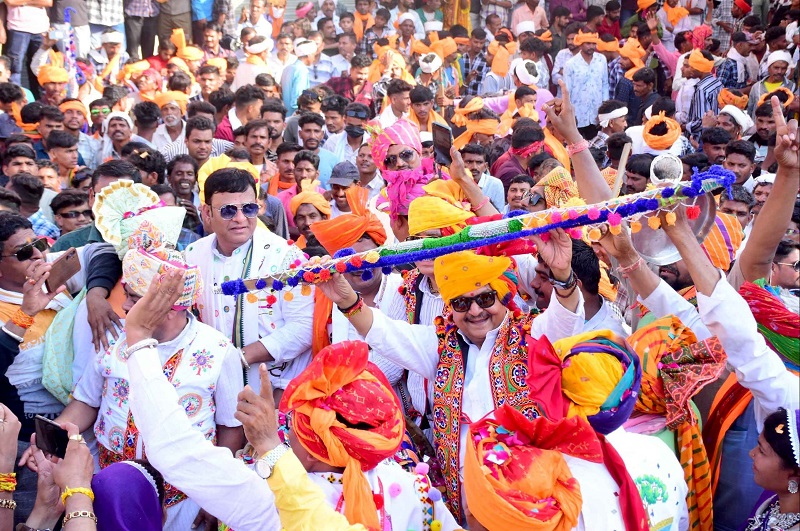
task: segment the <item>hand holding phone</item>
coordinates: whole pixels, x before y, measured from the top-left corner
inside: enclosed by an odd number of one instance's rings
[[[46,288],[48,293],[52,293],[67,282],[71,278],[81,270],[80,262],[75,248],[70,248],[61,256],[52,263],[50,274],[45,283]]]
[[[68,433],[57,423],[40,415],[36,415],[34,419],[36,438],[36,446],[46,454],[54,455],[59,458],[64,458],[69,440]]]
[[[434,157],[437,164],[443,165],[448,167],[453,163],[450,153],[453,140],[451,129],[446,126],[436,122],[432,123],[432,133],[434,145]]]

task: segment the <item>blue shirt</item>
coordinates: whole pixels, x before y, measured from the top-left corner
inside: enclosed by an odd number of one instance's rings
[[[37,236],[50,238],[54,240],[58,239],[60,236],[60,231],[56,225],[48,220],[46,218],[41,210],[40,210],[28,218],[32,225],[32,229]]]
[[[318,155],[320,159],[319,168],[319,177],[320,185],[327,190],[330,189],[329,180],[334,167],[340,160],[330,151],[323,149],[319,149]]]
[[[283,89],[283,102],[288,111],[288,114],[293,114],[297,109],[297,100],[303,91],[310,88],[310,79],[308,67],[300,60],[299,60],[285,68],[281,77],[280,84]]]

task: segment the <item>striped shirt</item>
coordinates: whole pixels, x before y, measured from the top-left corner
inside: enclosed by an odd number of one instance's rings
[[[687,119],[687,125],[686,129],[692,134],[699,134],[702,123],[702,117],[709,110],[716,114],[718,113],[718,95],[723,87],[722,83],[718,79],[712,75],[708,75],[697,83]]]
[[[163,147],[160,152],[165,157],[167,164],[179,155],[188,154],[188,150],[184,141],[179,140]],[[233,147],[233,143],[225,140],[214,138],[212,141],[212,148],[211,157],[215,157],[223,154]]]

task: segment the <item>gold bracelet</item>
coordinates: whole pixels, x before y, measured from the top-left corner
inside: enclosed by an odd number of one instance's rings
[[[90,488],[82,487],[74,488],[70,488],[67,486],[61,496],[62,505],[66,503],[66,499],[74,494],[82,494],[86,496],[93,502],[95,498],[93,492]]]
[[[62,527],[66,525],[71,519],[78,518],[88,518],[92,520],[97,525],[97,517],[92,511],[83,511],[77,511],[71,512],[66,514],[63,520]]]
[[[12,511],[16,509],[17,503],[12,499],[0,499],[0,509],[8,509],[12,510]]]

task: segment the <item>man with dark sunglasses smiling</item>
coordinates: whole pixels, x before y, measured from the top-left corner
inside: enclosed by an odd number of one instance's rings
[[[570,237],[561,230],[551,232],[546,241],[534,236],[539,253],[551,267],[554,292],[548,311],[538,316],[522,314],[513,302],[517,289],[516,273],[509,258],[476,255],[472,252],[462,252],[435,259],[434,276],[444,301],[452,310],[437,320],[435,325],[414,325],[398,320],[392,320],[380,311],[368,307],[341,274],[334,274],[332,280],[316,285],[343,313],[376,354],[434,383],[433,403],[434,443],[442,462],[448,496],[456,510],[460,509],[460,474],[465,450],[466,425],[461,418],[480,419],[502,403],[511,404],[528,417],[541,414],[527,396],[527,335],[537,338],[545,334],[552,341],[579,333],[584,323],[583,299],[571,266],[572,246]]]
[[[255,180],[248,171],[236,168],[224,168],[211,174],[204,183],[204,203],[201,208],[203,221],[210,235],[190,244],[185,251],[187,263],[199,266],[206,287],[197,304],[201,321],[215,328],[231,339],[237,347],[242,349],[246,364],[249,384],[255,388],[259,387],[258,363],[267,363],[274,388],[278,390],[285,388],[291,378],[305,368],[310,356],[313,302],[313,296],[297,296],[288,299],[268,289],[259,292],[256,297],[239,297],[235,299],[215,292],[214,287],[229,279],[262,277],[287,268],[296,260],[305,260],[302,252],[282,238],[266,230],[256,228],[258,211]]]

